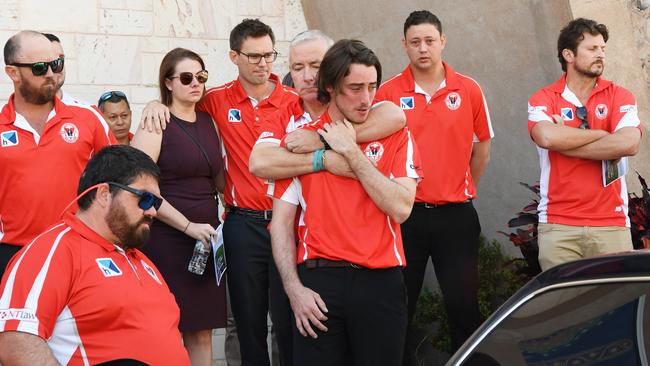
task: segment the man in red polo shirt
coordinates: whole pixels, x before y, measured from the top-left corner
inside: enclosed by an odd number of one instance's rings
[[[109,127],[95,109],[88,106],[63,104],[55,95],[57,91],[56,74],[63,71],[64,61],[47,38],[39,32],[23,31],[11,37],[7,42],[4,49],[6,72],[13,83],[15,92],[0,114],[0,165],[2,169],[0,176],[0,271],[1,274],[11,256],[46,228],[60,219],[63,208],[75,197],[76,182],[90,157],[109,143]]]
[[[146,242],[151,224],[162,201],[158,184],[160,170],[145,153],[127,146],[111,146],[100,151],[89,161],[79,182],[78,191],[81,195],[78,214],[67,213],[62,221],[44,232],[14,256],[0,285],[0,362],[5,365],[91,365],[120,360],[146,365],[189,365],[190,361],[178,331],[179,309],[163,278],[153,263],[137,249]]]
[[[298,128],[319,117],[328,106],[317,100],[316,80],[321,61],[327,50],[334,42],[330,37],[318,30],[307,30],[297,35],[291,42],[289,48],[289,63],[291,79],[300,99],[285,106],[271,116],[256,124],[258,139],[250,155],[249,166],[250,172],[259,177],[269,179],[281,179],[309,173],[313,171],[313,152],[324,147],[317,132]],[[381,103],[372,107],[366,122],[354,125],[358,142],[368,142],[385,137],[402,129],[405,125],[405,117],[400,108],[390,103]],[[341,155],[329,150],[324,152],[326,156],[324,168],[335,174],[353,176],[349,167]],[[287,142],[284,147],[279,146],[281,141]]]
[[[439,19],[428,10],[411,12],[405,22],[403,46],[411,62],[404,71],[383,84],[377,94],[377,100],[389,100],[402,107],[407,117],[407,125],[422,153],[424,171],[427,177],[418,188],[413,212],[402,228],[407,265],[404,274],[408,291],[409,325],[413,316],[422,285],[424,273],[430,257],[442,292],[449,321],[453,349],[457,349],[481,323],[477,297],[478,285],[478,252],[480,225],[472,200],[476,197],[476,187],[489,161],[490,141],[493,134],[486,101],[478,83],[469,77],[456,72],[443,60],[441,54],[446,42]],[[409,365],[413,350],[405,350],[405,365]]]
[[[274,215],[271,226],[273,253],[293,310],[299,334],[294,333],[294,360],[297,365],[347,365],[346,356],[350,354],[355,364],[393,365],[401,361],[406,321],[406,299],[401,270],[405,263],[401,242],[399,223],[407,218],[412,208],[418,178],[419,160],[408,130],[404,129],[385,138],[358,145],[352,123],[364,123],[367,118],[381,74],[381,65],[372,51],[359,41],[341,40],[332,46],[323,58],[319,72],[318,100],[328,106],[324,114],[306,128],[317,129],[332,149],[343,156],[359,180],[355,180],[323,171],[323,155],[318,152],[313,160],[318,172],[279,182],[289,186],[274,202]],[[294,235],[294,217],[298,203],[302,206],[301,229],[297,254]]]
[[[592,20],[580,18],[572,21],[561,30],[558,40],[558,58],[565,73],[559,80],[535,93],[528,102],[528,128],[533,141],[537,144],[541,169],[538,237],[540,264],[543,270],[571,260],[606,253],[632,250],[625,176],[627,157],[637,154],[641,137],[641,128],[634,95],[624,88],[600,77],[604,68],[605,48],[608,37],[607,27]]]
[[[250,153],[257,138],[254,125],[284,106],[297,100],[298,96],[292,89],[282,86],[277,75],[270,73],[278,52],[274,50],[275,39],[271,27],[256,19],[245,19],[231,30],[229,58],[238,68],[239,76],[236,80],[207,91],[197,108],[210,114],[217,126],[223,143],[224,165],[226,172],[226,184],[224,194],[227,212],[223,228],[223,235],[228,267],[228,283],[231,307],[235,320],[243,365],[270,365],[267,347],[267,318],[270,297],[271,316],[278,343],[281,364],[285,366],[292,364],[291,337],[292,329],[290,309],[272,258],[270,235],[267,228],[272,216],[272,200],[265,196],[266,188],[265,181],[249,173],[248,162]],[[164,123],[168,116],[167,108],[153,101],[143,112],[143,128],[150,128]]]

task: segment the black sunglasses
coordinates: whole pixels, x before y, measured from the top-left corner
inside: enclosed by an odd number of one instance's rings
[[[150,192],[133,188],[119,183],[113,182],[106,182],[109,184],[134,194],[139,197],[138,207],[143,210],[147,210],[153,207],[158,211],[162,204],[163,199],[157,196]]]
[[[64,58],[59,58],[52,61],[47,62],[25,63],[13,63],[9,64],[10,66],[23,67],[30,67],[34,76],[41,76],[47,73],[48,68],[52,68],[51,69],[53,73],[59,73],[63,71],[64,67]]]
[[[174,76],[167,78],[171,80],[178,77],[182,85],[188,85],[192,82],[194,77],[196,77],[197,81],[202,84],[207,82],[208,78],[209,75],[207,70],[202,70],[193,75],[191,72],[181,72],[178,76]]]
[[[113,99],[118,99],[114,102],[118,102],[122,100],[127,100],[126,96],[123,92],[119,91],[110,91],[102,94],[99,99],[98,102],[97,106],[99,107],[100,106],[107,101]]]
[[[580,119],[581,123],[579,127],[581,129],[590,129],[588,122],[587,115],[587,111],[586,107],[582,106],[583,107],[577,107],[576,110],[576,116]]]

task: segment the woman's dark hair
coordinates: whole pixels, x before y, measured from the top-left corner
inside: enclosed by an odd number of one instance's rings
[[[200,63],[202,69],[205,69],[205,65],[203,59],[196,53],[190,50],[182,48],[175,48],[167,53],[162,60],[159,71],[159,88],[162,103],[167,106],[171,105],[172,101],[172,93],[166,86],[165,81],[174,75],[178,63],[185,59],[189,59],[194,60]]]
[[[152,159],[145,153],[135,148],[125,145],[112,145],[104,148],[92,157],[87,164],[79,180],[78,190],[78,194],[99,183],[114,182],[129,186],[138,176],[149,176],[159,181],[160,177],[160,169]],[[84,210],[90,206],[96,195],[96,190],[92,190],[78,199],[79,209]],[[110,186],[110,190],[113,191],[118,188]]]
[[[567,72],[567,64],[561,52],[565,49],[571,50],[575,56],[579,44],[584,38],[584,33],[588,33],[594,36],[601,35],[606,43],[608,40],[608,29],[604,24],[600,24],[593,20],[582,18],[577,18],[568,23],[561,31],[557,41],[558,57],[563,71]]]
[[[335,43],[326,53],[321,63],[318,75],[318,93],[317,98],[321,103],[326,104],[330,102],[331,96],[327,90],[330,87],[337,90],[342,79],[349,75],[351,64],[360,64],[375,67],[377,74],[377,87],[381,82],[382,70],[380,62],[377,56],[361,41],[357,40],[343,39]]]

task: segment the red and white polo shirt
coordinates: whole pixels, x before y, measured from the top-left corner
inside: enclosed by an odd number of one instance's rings
[[[407,124],[422,155],[422,167],[427,176],[418,187],[415,201],[437,204],[465,201],[476,197],[476,190],[470,170],[470,161],[473,143],[490,139],[494,136],[489,115],[487,104],[481,88],[477,82],[471,78],[456,72],[447,64],[443,62],[445,69],[445,80],[433,96],[429,95],[415,83],[410,66],[405,67],[404,71],[383,83],[376,94],[376,101],[388,100],[401,107],[406,114]]]
[[[345,260],[369,268],[385,268],[406,265],[401,238],[400,225],[393,222],[390,217],[377,207],[358,180],[337,176],[326,171],[322,171],[294,178],[277,181],[278,188],[274,190],[274,197],[302,207],[300,223],[298,253],[297,263],[301,263],[308,259],[323,258],[333,260]],[[359,145],[366,156],[377,164],[377,168],[386,176],[391,178],[406,177],[417,179],[421,178],[419,154],[407,128],[380,140]],[[323,127],[325,123],[331,123],[331,119],[327,111],[319,119],[305,127],[314,130]]]
[[[299,99],[298,95],[291,89],[282,85],[276,75],[272,74],[270,80],[276,83],[274,91],[266,98],[258,103],[247,95],[239,80],[235,80],[219,87],[209,89],[198,106],[199,110],[208,112],[218,126],[223,146],[222,150],[226,175],[226,183],[224,195],[227,204],[244,208],[256,210],[272,210],[272,202],[264,193],[266,189],[264,181],[249,172],[248,163],[250,154],[258,136],[255,129],[255,124],[260,122],[285,105]]]
[[[79,178],[90,158],[101,149],[115,140],[108,125],[94,107],[77,104],[66,105],[57,98],[41,136],[36,132],[22,115],[15,112],[13,94],[0,113],[0,166],[2,170],[0,177],[0,242],[22,246],[28,243],[38,234],[61,219],[62,210],[76,197]]]
[[[190,365],[178,328],[179,309],[160,272],[146,256],[136,249],[124,250],[108,241],[71,214],[67,214],[62,222],[41,234],[30,244],[22,248],[11,260],[0,284],[0,332],[17,331],[33,334],[45,340],[57,361],[63,365],[92,365],[118,359],[135,359],[150,365]]]
[[[258,138],[255,144],[266,142],[280,145],[284,136],[292,132],[306,124],[312,122],[311,116],[304,109],[300,99],[296,99],[290,103],[286,104],[282,108],[263,120],[256,124],[256,131]]]
[[[537,147],[540,161],[540,192],[541,198],[538,209],[540,223],[553,223],[576,226],[629,226],[627,190],[625,176],[604,188],[602,181],[602,161],[569,157],[557,152]],[[635,127],[641,129],[635,96],[626,89],[599,77],[585,105],[588,114],[587,119],[591,129],[600,129],[612,133],[624,127]],[[576,108],[583,105],[566,84],[566,73],[559,80],[535,93],[528,102],[528,127],[529,133],[536,123],[542,121],[553,121],[552,114],[563,116],[566,126],[577,127],[582,123],[576,114]]]

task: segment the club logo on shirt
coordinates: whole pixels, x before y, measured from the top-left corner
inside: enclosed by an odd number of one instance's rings
[[[241,113],[239,109],[229,109],[228,114],[228,121],[231,122],[241,122]]]
[[[141,260],[141,263],[143,267],[146,271],[158,284],[162,285],[162,283],[156,273],[154,269],[150,266],[143,260]]]
[[[601,120],[606,118],[607,117],[608,109],[606,105],[604,104],[599,104],[596,106],[595,113],[596,117]]]
[[[404,110],[410,110],[414,109],[414,97],[410,96],[412,97],[401,97],[400,100],[400,107]]]
[[[18,145],[18,138],[17,131],[13,130],[9,131],[1,132],[0,137],[0,142],[2,147],[7,147],[14,146]]]
[[[60,130],[60,134],[64,141],[68,143],[74,143],[78,140],[79,136],[79,131],[76,125],[72,123],[64,123],[61,128]]]
[[[367,158],[376,163],[380,160],[383,155],[384,151],[384,146],[379,142],[375,141],[367,145],[367,146],[364,151],[365,154]]]
[[[121,276],[122,272],[117,266],[111,258],[97,258],[96,261],[98,265],[100,270],[104,276],[104,277],[108,277]]]
[[[568,107],[570,108],[562,108],[561,111],[561,115],[562,119],[566,121],[570,121],[574,120],[574,117],[573,108]]]
[[[460,107],[461,103],[461,98],[459,94],[455,92],[450,92],[446,97],[445,102],[447,106],[450,110],[456,110]]]

